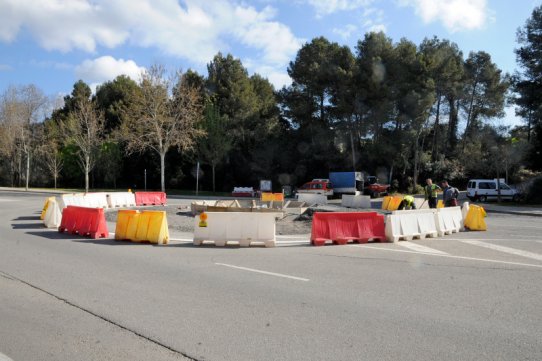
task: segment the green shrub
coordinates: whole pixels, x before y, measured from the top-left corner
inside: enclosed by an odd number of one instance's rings
[[[527,203],[536,204],[542,204],[542,178],[536,178],[538,179],[534,180],[527,193],[526,200]]]

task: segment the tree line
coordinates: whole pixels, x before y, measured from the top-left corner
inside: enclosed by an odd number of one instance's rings
[[[287,68],[292,84],[276,91],[268,80],[258,74],[250,75],[239,59],[218,53],[207,66],[207,77],[191,70],[170,72],[158,64],[152,66],[136,81],[122,75],[97,87],[95,95],[84,81],[75,82],[71,93],[55,106],[36,85],[11,86],[0,95],[0,183],[13,186],[55,186],[85,188],[143,188],[145,182],[149,189],[194,188],[197,162],[201,164],[201,190],[230,191],[233,186],[257,186],[261,179],[272,179],[277,190],[283,185],[297,186],[310,179],[327,177],[329,171],[362,171],[392,182],[395,189],[415,192],[422,177],[447,179],[461,186],[471,177],[505,177],[513,183],[541,168],[542,121],[542,7],[537,7],[517,36],[518,44],[517,55],[519,70],[513,74],[504,74],[484,50],[464,55],[455,43],[435,37],[425,39],[418,45],[404,38],[396,42],[381,32],[369,32],[351,49],[322,37],[315,38],[303,45]],[[506,105],[514,103],[525,123],[512,129],[498,125]]]

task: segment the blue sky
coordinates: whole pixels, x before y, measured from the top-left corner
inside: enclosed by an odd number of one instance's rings
[[[217,52],[230,53],[239,58],[252,74],[256,72],[266,76],[277,88],[289,83],[286,67],[303,43],[317,36],[324,36],[333,41],[350,46],[353,50],[357,42],[367,31],[382,30],[396,42],[404,37],[418,44],[426,37],[436,36],[456,42],[466,57],[470,51],[484,50],[491,54],[493,60],[503,71],[512,73],[516,68],[514,49],[516,45],[516,30],[523,25],[535,7],[540,5],[542,1],[526,0],[256,0],[249,1],[223,0],[0,0],[0,93],[10,85],[35,84],[47,94],[53,96],[69,93],[77,80],[81,79],[94,86],[122,74],[126,74],[136,79],[142,70],[156,62],[162,63],[171,68],[194,69],[205,75],[207,64]],[[513,109],[508,109],[506,119],[496,121],[500,124],[517,124]]]

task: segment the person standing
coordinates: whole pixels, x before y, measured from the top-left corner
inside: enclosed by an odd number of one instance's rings
[[[437,191],[441,190],[441,188],[437,185],[432,183],[432,179],[428,178],[427,180],[426,178],[426,187],[424,188],[425,192],[425,200],[427,200],[430,208],[436,208],[437,206]]]
[[[457,188],[450,186],[448,182],[445,179],[442,183],[443,191],[443,198],[444,206],[446,207],[450,207],[457,206],[458,204],[457,199],[459,195],[459,192]]]

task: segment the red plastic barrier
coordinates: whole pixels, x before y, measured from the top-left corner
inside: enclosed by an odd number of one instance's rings
[[[384,216],[374,212],[316,212],[313,216],[311,238],[311,244],[318,246],[324,245],[327,241],[331,241],[335,244],[343,245],[351,241],[358,243],[365,243],[371,240],[378,240],[382,242],[386,240],[385,233]]]
[[[136,204],[137,206],[146,205],[166,205],[166,194],[163,192],[135,192],[135,198]]]
[[[63,210],[61,224],[59,228],[59,232],[66,232],[83,236],[89,236],[94,239],[99,238],[105,238],[109,236],[103,208],[92,208],[73,206],[68,206]]]

